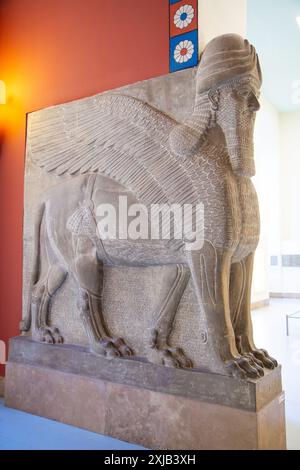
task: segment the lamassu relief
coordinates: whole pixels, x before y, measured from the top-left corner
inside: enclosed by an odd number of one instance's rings
[[[254,346],[250,310],[250,301],[253,260],[259,237],[259,213],[257,197],[251,179],[255,173],[253,150],[253,131],[262,79],[257,53],[248,41],[236,35],[225,35],[212,40],[204,51],[198,68],[151,80],[74,102],[29,114],[27,146],[24,251],[24,316],[20,329],[37,340],[52,343],[65,342],[87,346],[96,354],[105,355],[113,363],[115,357],[133,358],[173,367],[188,367],[247,378],[258,378],[264,374],[264,368],[273,369],[278,364],[267,352]],[[111,207],[118,222],[124,215],[120,201],[135,214],[135,231],[140,237],[117,232],[111,217],[106,214]],[[171,209],[168,220],[173,227],[166,238],[162,207]],[[151,237],[151,219],[155,214],[159,236]],[[182,208],[189,209],[180,220],[180,230],[178,216]],[[126,230],[132,221],[128,213],[125,225]]]

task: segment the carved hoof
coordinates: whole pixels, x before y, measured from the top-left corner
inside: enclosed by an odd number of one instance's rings
[[[128,356],[132,356],[134,355],[133,351],[125,342],[122,338],[116,338],[118,339],[112,338],[111,342],[112,341],[114,345],[118,350],[121,354],[121,355],[125,357]]]
[[[46,326],[48,327],[40,327],[37,333],[37,334],[34,335],[39,341],[48,343],[49,344],[62,344],[64,340],[59,331],[57,327],[52,327]]]
[[[264,365],[262,361],[261,361],[251,353],[244,353],[246,354],[241,354],[248,358],[252,360],[255,364],[257,367],[258,365],[258,367],[263,369],[264,367]]]
[[[185,354],[181,348],[172,348],[167,346],[163,348],[157,349],[159,348],[152,348],[148,355],[148,360],[153,363],[169,367],[182,368],[192,368],[193,366],[192,362]]]
[[[252,351],[253,356],[262,363],[265,368],[270,369],[274,369],[278,366],[278,362],[273,358],[269,355],[267,351],[263,349],[257,349]]]
[[[109,338],[104,340],[100,340],[94,347],[93,345],[93,351],[97,354],[103,355],[109,358],[124,357],[133,356],[133,351],[126,344],[123,339],[119,338]]]
[[[264,371],[262,367],[249,355],[245,355],[234,359],[229,362],[228,365],[232,371],[233,374],[242,378],[247,378],[257,379],[264,376]]]

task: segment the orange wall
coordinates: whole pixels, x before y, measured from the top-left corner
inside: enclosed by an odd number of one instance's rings
[[[168,73],[168,0],[0,0],[0,78],[6,82],[8,93],[8,104],[0,107],[0,275],[0,339],[5,339],[18,334],[18,324],[21,316],[23,184],[26,113],[43,107],[68,101],[137,81]]]

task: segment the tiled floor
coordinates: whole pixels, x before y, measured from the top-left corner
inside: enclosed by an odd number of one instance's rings
[[[300,450],[300,320],[290,320],[290,336],[286,337],[285,322],[285,315],[300,309],[300,298],[299,301],[289,300],[273,300],[271,306],[253,312],[254,329],[257,345],[268,349],[270,353],[280,361],[283,366],[283,382],[286,393],[286,409],[288,449]],[[82,449],[129,450],[139,449],[139,447],[90,432],[7,408],[3,407],[3,401],[0,401],[0,449]]]

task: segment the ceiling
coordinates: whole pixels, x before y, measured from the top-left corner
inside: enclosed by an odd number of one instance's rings
[[[263,90],[265,95],[276,107],[280,112],[296,111],[300,111],[300,28],[296,21],[296,17],[300,15],[300,0],[248,0],[248,38],[256,48],[259,54],[264,78],[264,85]]]

